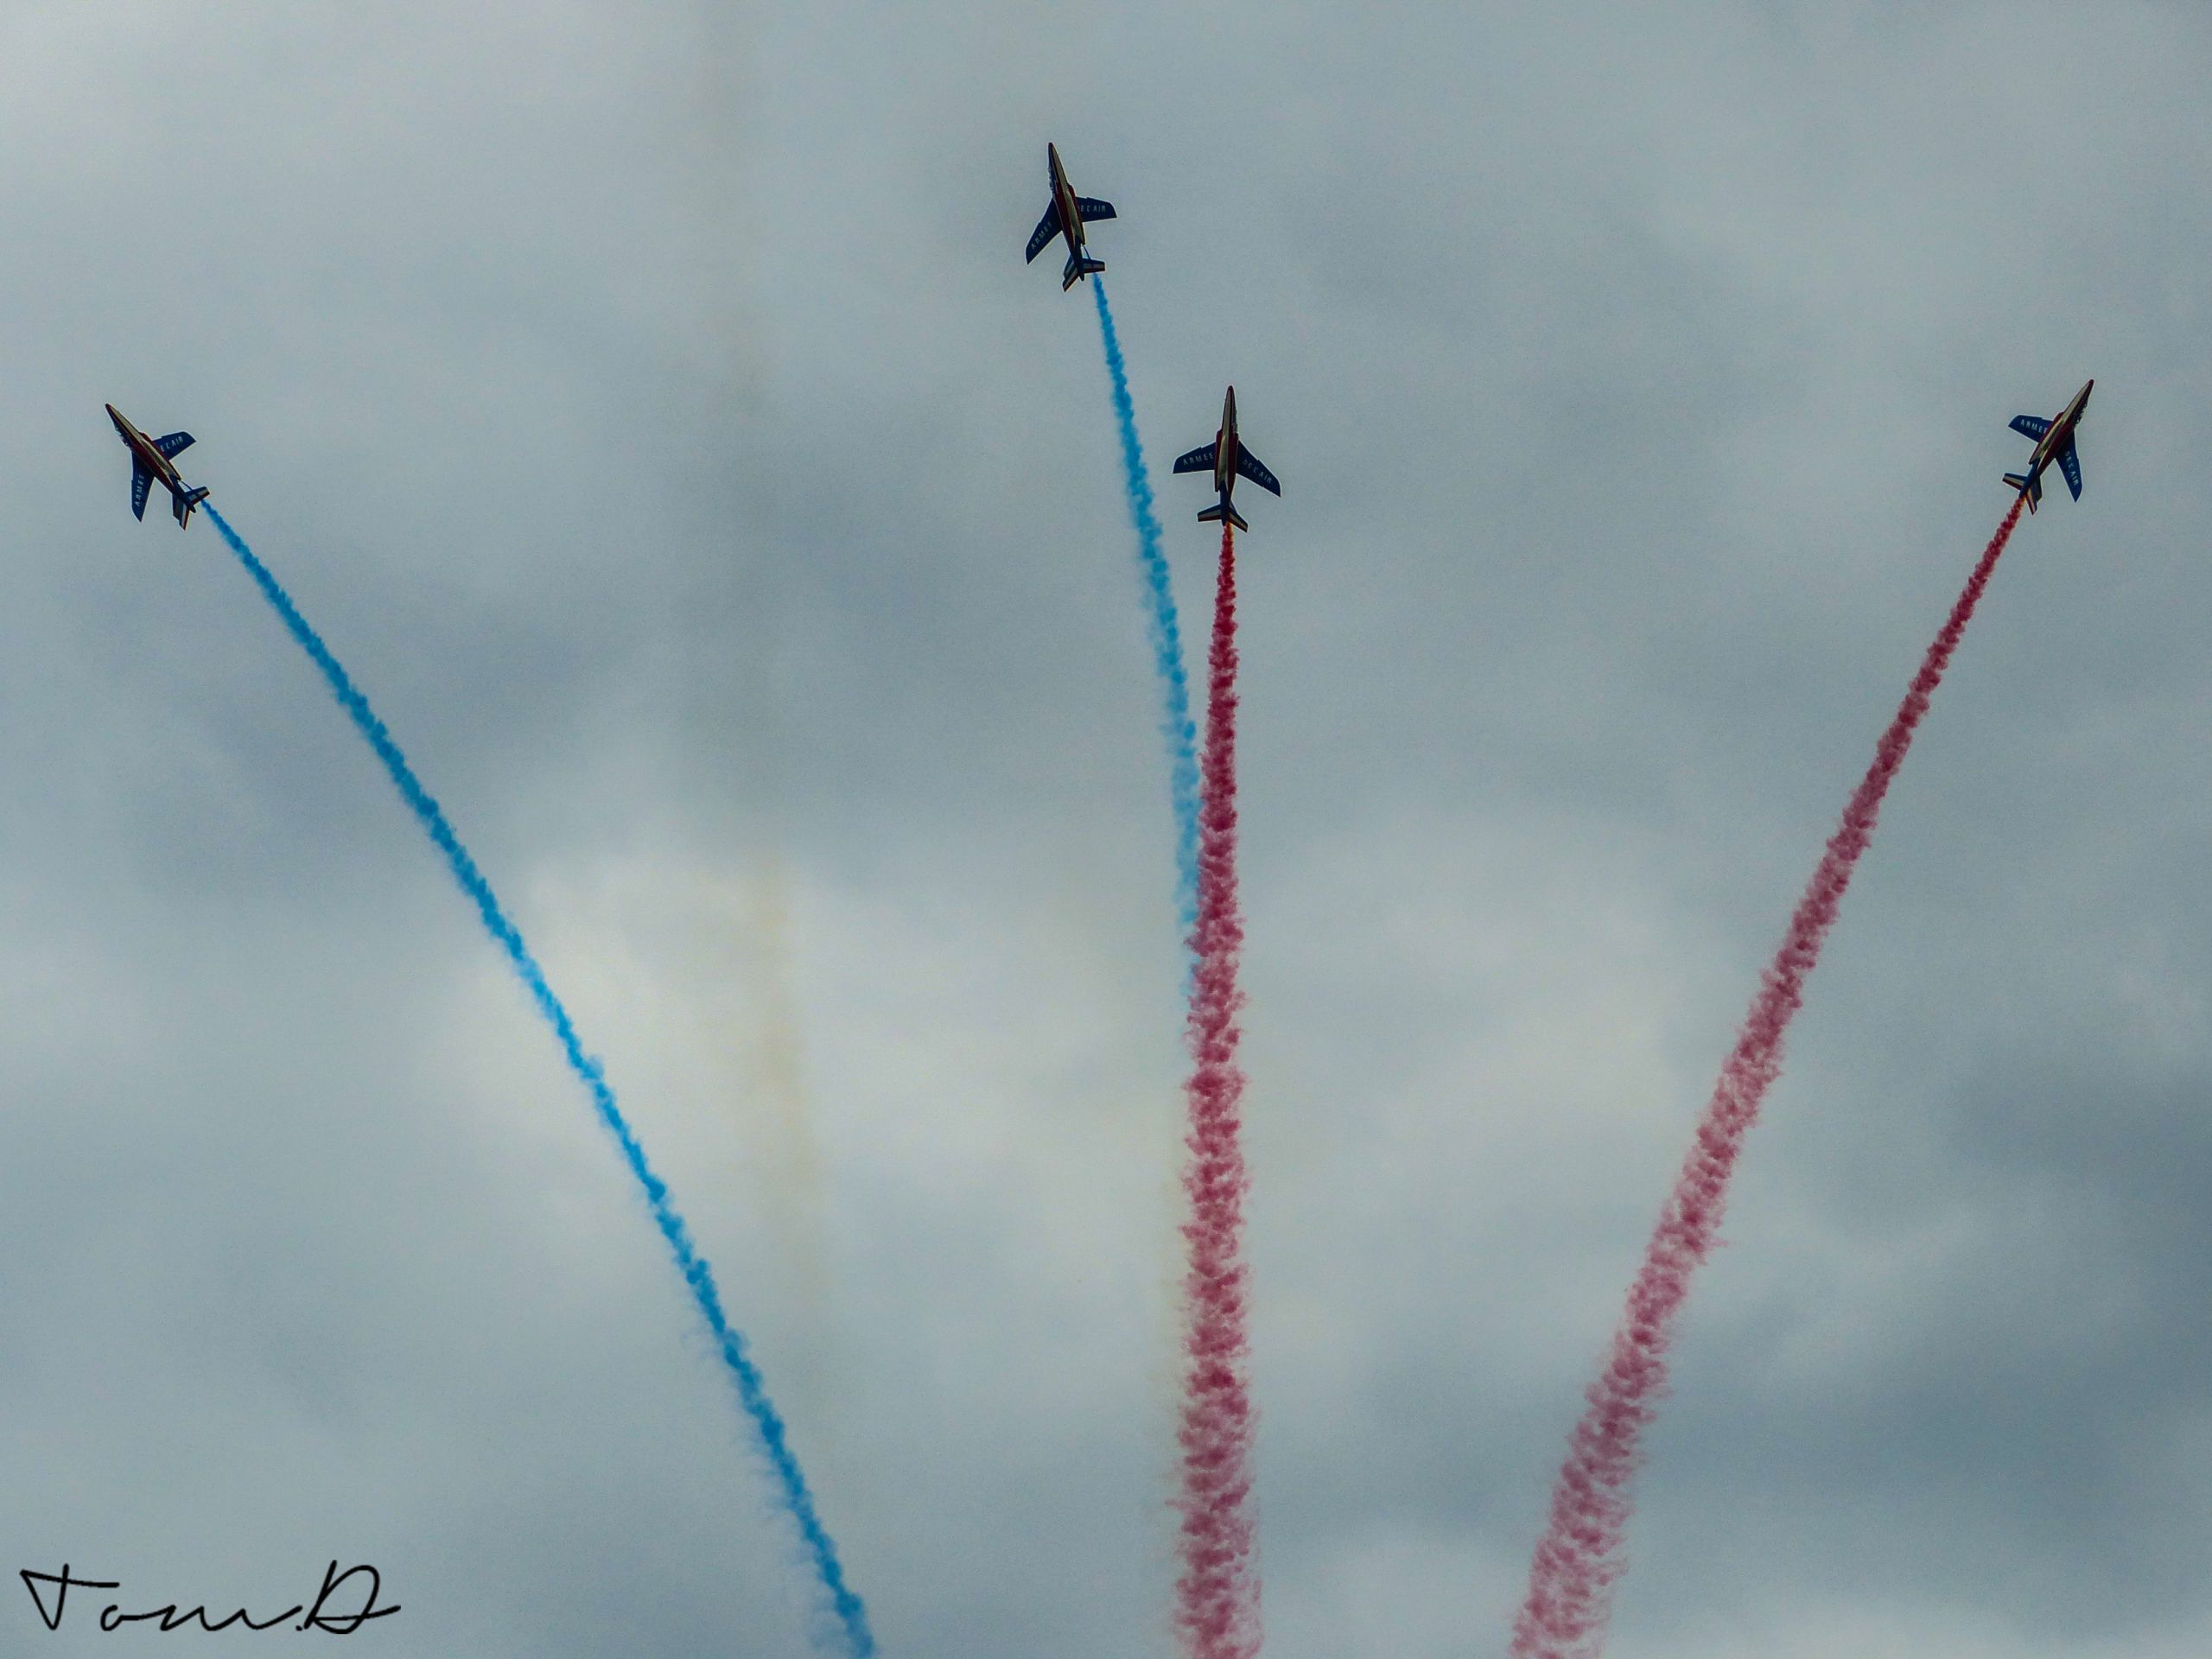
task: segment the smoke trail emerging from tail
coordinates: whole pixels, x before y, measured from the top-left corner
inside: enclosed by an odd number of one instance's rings
[[[1091,278],[1120,435],[1125,483],[1149,606],[1148,629],[1163,699],[1161,730],[1168,747],[1171,768],[1171,802],[1175,821],[1179,925],[1187,935],[1197,925],[1198,907],[1198,767],[1177,609],[1135,418],[1124,360],[1102,277]]]
[[[785,1424],[768,1396],[744,1338],[728,1322],[711,1271],[620,1109],[598,1060],[587,1054],[566,1011],[474,860],[372,707],[272,575],[218,512],[208,505],[208,516],[291,634],[321,671],[333,695],[381,760],[403,799],[437,849],[558,1039],[570,1068],[587,1089],[601,1122],[614,1138],[696,1303],[715,1338],[745,1413],[757,1430],[782,1504],[792,1519],[846,1646],[856,1659],[866,1659],[876,1650],[862,1601],[848,1585],[836,1548],[818,1516],[812,1495],[788,1441]]]
[[[1259,1590],[1254,1566],[1250,1460],[1253,1422],[1248,1382],[1247,1272],[1242,1252],[1243,1206],[1249,1182],[1240,1142],[1243,1075],[1236,1063],[1239,963],[1243,931],[1236,876],[1236,680],[1237,666],[1234,548],[1231,529],[1224,524],[1214,625],[1198,862],[1198,904],[1189,1033],[1195,1065],[1189,1084],[1188,1164],[1183,1179],[1191,1209],[1183,1230],[1190,1251],[1185,1287],[1185,1391],[1179,1422],[1181,1535],[1177,1624],[1192,1659],[1250,1659],[1261,1643]]]
[[[2017,499],[1978,563],[1877,747],[1874,761],[1853,793],[1793,917],[1721,1073],[1633,1286],[1605,1370],[1592,1388],[1554,1492],[1548,1526],[1533,1560],[1528,1595],[1518,1616],[1511,1650],[1515,1659],[1576,1659],[1601,1650],[1612,1587],[1622,1569],[1621,1551],[1643,1431],[1652,1420],[1665,1382],[1673,1325],[1713,1243],[1737,1156],[1782,1064],[1783,1039],[1859,860],[1869,843],[1882,804],[1939,683],[2021,514]]]

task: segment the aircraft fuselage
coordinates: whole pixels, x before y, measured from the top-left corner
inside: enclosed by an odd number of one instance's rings
[[[2072,441],[2094,384],[2093,378],[2087,382],[2066,408],[2053,421],[2048,431],[2037,442],[2031,459],[2028,474],[2031,478],[2040,479],[2044,472],[2064,450]]]
[[[175,498],[187,491],[175,462],[158,450],[152,441],[111,404],[105,406],[126,447],[131,450],[136,464],[151,474],[156,481],[165,486]]]
[[[1076,195],[1054,144],[1048,143],[1048,203],[1025,249],[1025,263],[1033,263],[1045,248],[1056,239],[1064,241],[1069,254],[1061,275],[1064,293],[1083,278],[1104,271],[1104,263],[1088,254],[1084,219],[1114,218],[1116,213],[1110,202]]]
[[[1249,451],[1243,448],[1238,426],[1233,386],[1225,392],[1221,423],[1212,442],[1176,458],[1173,470],[1179,474],[1211,472],[1217,497],[1217,504],[1202,510],[1197,516],[1203,522],[1220,522],[1240,531],[1249,528],[1233,505],[1233,493],[1239,475],[1253,480],[1258,486],[1280,496],[1281,487],[1270,471]]]
[[[1080,261],[1085,253],[1085,237],[1077,199],[1067,179],[1055,144],[1047,143],[1052,194],[1058,213],[1061,230],[1069,249],[1071,261]]]
[[[209,490],[186,486],[175,465],[175,456],[194,442],[189,433],[179,431],[154,438],[140,430],[111,404],[105,406],[112,424],[132,456],[131,502],[133,516],[142,519],[153,484],[159,482],[170,494],[174,515],[180,528],[188,527],[193,510],[207,498]]]
[[[1238,472],[1239,448],[1233,386],[1226,393],[1221,426],[1217,432],[1214,480],[1224,506],[1230,505]]]

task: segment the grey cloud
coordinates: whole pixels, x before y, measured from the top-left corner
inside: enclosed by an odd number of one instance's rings
[[[1166,780],[1095,322],[1019,253],[1058,139],[1080,186],[1120,206],[1101,228],[1180,595],[1194,639],[1210,597],[1192,481],[1158,474],[1211,430],[1223,385],[1285,487],[1246,544],[1246,834],[1263,1566],[1285,1657],[1501,1649],[1548,1484],[1637,1250],[1765,952],[1914,660],[2002,508],[2005,420],[2100,386],[2082,440],[2089,492],[2023,531],[1944,690],[1815,982],[1786,1077],[1752,1141],[1720,1253],[1686,1327],[1614,1651],[2024,1655],[2193,1652],[2211,1624],[2198,1192],[2212,1157],[2196,1115],[2211,1080],[2200,619],[2211,593],[2201,18],[2182,7],[20,7],[0,21],[0,1395],[13,1427],[0,1554],[9,1569],[70,1560],[137,1593],[289,1598],[331,1554],[376,1560],[408,1611],[372,1638],[394,1655],[805,1650],[806,1585],[658,1243],[543,1034],[360,748],[211,537],[132,523],[100,403],[197,432],[196,477],[290,585],[391,721],[576,1007],[751,1331],[888,1652],[1166,1652],[1178,943],[1172,937]],[[807,1086],[824,1162],[820,1283],[765,1186],[768,1127],[747,1090],[761,993],[721,897],[789,871]]]

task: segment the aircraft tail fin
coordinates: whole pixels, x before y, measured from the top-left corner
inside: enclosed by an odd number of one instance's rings
[[[1224,502],[1200,511],[1197,516],[1199,522],[1227,522],[1239,531],[1249,531],[1249,524],[1229,502]]]
[[[173,505],[175,517],[180,527],[188,526],[193,508],[209,497],[210,491],[206,486],[188,491],[175,499]]]
[[[1071,257],[1064,270],[1063,279],[1064,292],[1070,289],[1083,276],[1103,272],[1105,268],[1103,261],[1080,255]]]
[[[2039,478],[2009,473],[2004,475],[2004,481],[2024,493],[2031,515],[2035,512],[2039,502],[2042,492]]]

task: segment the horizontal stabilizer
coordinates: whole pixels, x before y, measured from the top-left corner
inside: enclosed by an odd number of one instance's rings
[[[190,433],[180,431],[171,433],[153,441],[154,448],[165,458],[172,458],[194,443],[194,440]]]
[[[2073,439],[2069,436],[2064,447],[2058,454],[2056,460],[2073,499],[2078,501],[2082,493],[2082,477],[2077,453]]]
[[[1058,201],[1054,200],[1048,207],[1028,242],[1025,257],[1027,262],[1033,262],[1046,245],[1060,232],[1061,228]]]
[[[2035,416],[2023,415],[2014,418],[2010,423],[2012,429],[2033,440],[2040,441],[2050,429],[2051,423],[2048,420]]]
[[[131,486],[132,510],[135,517],[142,521],[152,482],[152,474],[142,463],[137,462],[135,459]]]
[[[2039,502],[2042,492],[2039,475],[2033,477],[2007,473],[2003,480],[2024,494],[2031,514],[2034,512]]]
[[[173,501],[173,509],[176,521],[181,527],[188,526],[193,509],[207,497],[209,490],[203,486],[175,495]]]
[[[1064,292],[1073,286],[1077,281],[1086,276],[1103,272],[1106,266],[1103,261],[1078,254],[1071,257],[1064,269],[1063,276]]]
[[[1239,448],[1237,471],[1263,489],[1280,496],[1281,493],[1279,483],[1268,469],[1254,456],[1249,450]]]
[[[1177,458],[1172,467],[1173,473],[1179,474],[1213,470],[1217,464],[1218,453],[1217,440]]]
[[[1230,503],[1225,501],[1198,512],[1196,518],[1202,522],[1226,522],[1241,531],[1249,531],[1249,524]]]
[[[1115,207],[1109,202],[1097,199],[1078,197],[1075,200],[1080,221],[1086,223],[1103,219],[1114,219],[1117,216]]]

